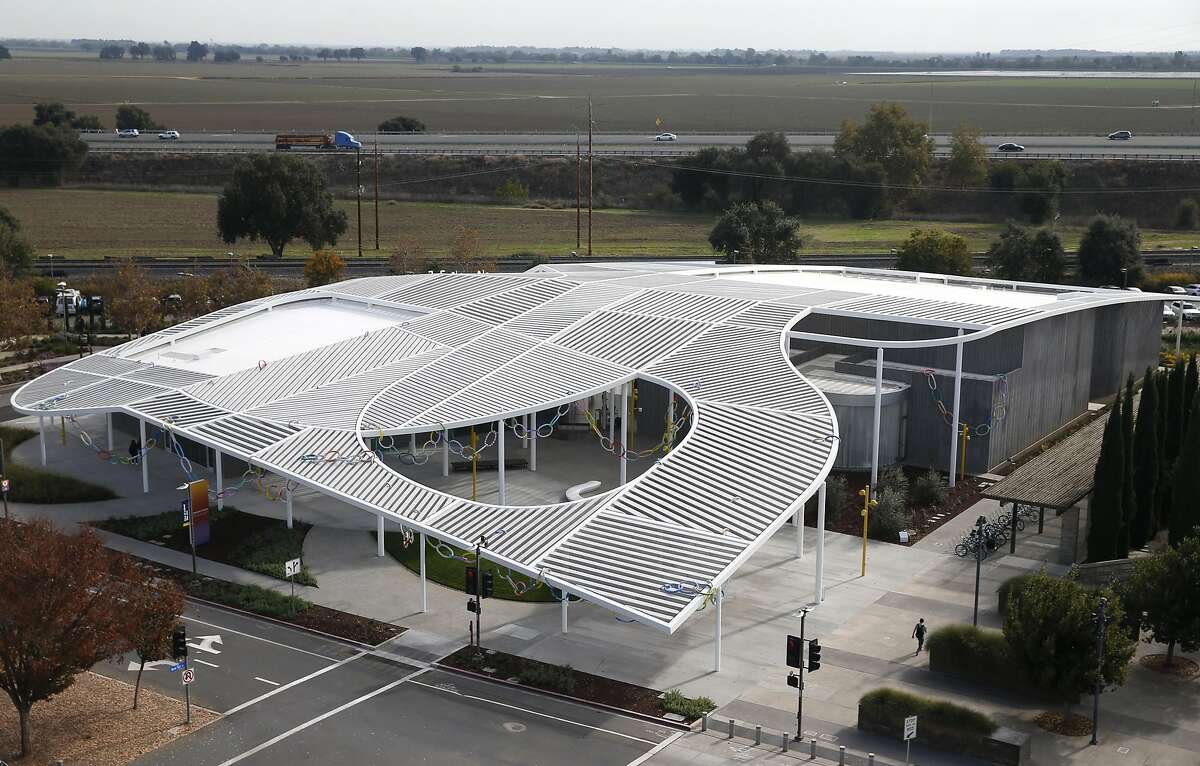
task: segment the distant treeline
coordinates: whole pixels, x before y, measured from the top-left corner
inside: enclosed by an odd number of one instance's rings
[[[589,63],[775,67],[968,69],[1033,70],[1041,69],[1132,70],[1184,70],[1200,66],[1200,53],[1187,51],[1126,53],[1086,50],[1019,50],[924,56],[895,53],[867,53],[741,48],[703,51],[603,48],[505,46],[458,46],[446,48],[365,46],[338,48],[316,46],[220,44],[212,48],[217,60],[234,61],[230,54],[283,61],[389,59],[410,60],[419,63],[480,64],[535,63],[560,64]],[[9,48],[71,49],[108,54],[103,58],[120,58],[128,55],[137,58],[204,60],[208,55],[208,47],[198,42],[149,44],[129,39],[80,39],[67,40],[0,39]],[[205,48],[204,56],[196,56],[197,45]]]

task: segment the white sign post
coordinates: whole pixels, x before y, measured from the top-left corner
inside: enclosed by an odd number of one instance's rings
[[[903,737],[906,743],[906,766],[910,762],[909,758],[911,741],[916,738],[917,730],[917,716],[909,716],[905,718]]]
[[[191,668],[185,668],[182,673],[182,682],[185,692],[185,703],[186,709],[185,724],[190,725],[191,721],[190,698],[190,685],[195,681],[194,672]]]
[[[292,600],[289,604],[289,613],[294,609],[294,576],[300,573],[301,569],[301,559],[297,558],[285,561],[285,576],[289,579]]]

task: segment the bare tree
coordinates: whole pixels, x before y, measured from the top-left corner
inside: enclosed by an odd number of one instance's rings
[[[482,256],[479,231],[459,224],[454,230],[450,245],[450,259],[455,269],[460,272],[470,272],[476,270],[476,261]]]
[[[109,316],[117,327],[121,328],[131,335],[135,333],[141,335],[154,328],[160,320],[159,304],[155,282],[148,272],[131,259],[126,259],[117,270],[114,276],[107,281],[105,293],[107,299]]]
[[[408,274],[420,268],[426,259],[426,252],[422,242],[412,235],[400,235],[389,262],[391,274]]]

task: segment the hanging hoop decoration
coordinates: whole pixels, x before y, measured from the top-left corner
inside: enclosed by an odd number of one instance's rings
[[[265,360],[261,359],[257,362],[257,367],[260,371],[265,370],[268,364]]]

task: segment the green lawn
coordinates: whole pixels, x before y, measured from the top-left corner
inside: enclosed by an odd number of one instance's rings
[[[284,561],[302,557],[303,541],[311,526],[297,521],[289,531],[282,521],[241,512],[228,504],[223,510],[211,509],[210,514],[210,543],[197,547],[197,556],[221,562],[284,580]],[[97,522],[96,526],[115,533],[190,553],[188,530],[182,524],[181,514],[174,510],[155,515],[118,518]],[[294,579],[298,585],[318,585],[306,566]]]
[[[446,558],[435,551],[434,547],[427,542],[426,559],[426,576],[431,581],[461,591],[465,590],[465,569],[468,563],[458,558]],[[504,576],[508,570],[485,560],[481,571],[495,573],[494,586],[494,597],[502,599],[536,602],[553,602],[559,600],[552,595],[548,586],[539,582],[523,595],[518,596]],[[419,573],[420,535],[414,534],[409,545],[404,546],[404,535],[399,532],[385,532],[385,550],[396,560],[411,571]],[[532,582],[529,578],[513,572],[513,580],[517,582]],[[468,555],[473,558],[474,553],[467,554],[456,548],[450,548],[458,556]]]
[[[8,495],[8,500],[19,503],[44,504],[95,502],[113,499],[118,496],[107,488],[38,468],[14,463],[11,459],[11,451],[21,443],[37,436],[36,432],[29,429],[0,426],[0,438],[3,442],[6,473],[12,488]]]

